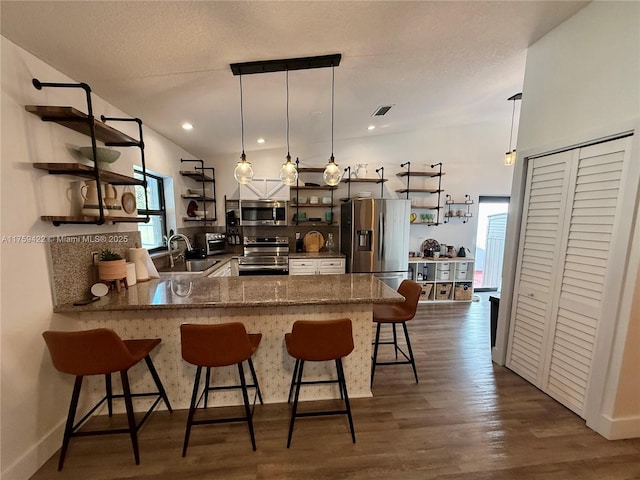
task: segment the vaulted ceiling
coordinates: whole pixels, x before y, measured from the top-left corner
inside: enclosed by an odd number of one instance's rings
[[[335,139],[349,139],[409,131],[430,126],[465,125],[501,119],[511,107],[506,99],[522,88],[527,47],[589,3],[582,1],[410,1],[297,1],[289,2],[249,1],[2,1],[0,10],[2,35],[73,79],[88,83],[95,93],[200,158],[240,151],[239,81],[230,70],[230,63],[342,53],[341,65],[335,69]],[[285,146],[285,73],[243,75],[245,134],[246,151]],[[289,72],[291,143],[316,142],[331,138],[331,68]],[[373,118],[372,113],[381,105],[393,106],[385,116]],[[187,132],[180,127],[183,122],[193,123],[194,129]],[[267,139],[262,147],[255,142],[260,137]]]

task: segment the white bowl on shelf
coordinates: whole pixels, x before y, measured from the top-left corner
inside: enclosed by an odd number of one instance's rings
[[[196,195],[203,196],[207,194],[207,190],[206,189],[198,188],[190,188],[189,187],[188,192],[190,195]]]
[[[105,147],[96,147],[97,159],[97,163],[100,168],[102,168],[106,165],[113,163],[120,157],[121,153],[120,151]],[[89,160],[93,160],[93,151],[92,146],[85,146],[78,149],[83,156]]]
[[[357,193],[357,197],[362,198],[371,198],[372,196],[372,192],[368,191],[362,191],[364,192],[359,192]]]
[[[206,217],[208,213],[208,211],[201,210],[197,210],[192,213],[194,213],[196,217]]]

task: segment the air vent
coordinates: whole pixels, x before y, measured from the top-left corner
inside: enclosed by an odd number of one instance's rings
[[[383,116],[393,107],[390,105],[388,106],[380,106],[376,109],[372,115],[373,116]]]

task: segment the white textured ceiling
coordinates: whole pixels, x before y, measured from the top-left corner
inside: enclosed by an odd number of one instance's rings
[[[89,83],[96,94],[150,126],[191,153],[205,159],[215,154],[240,151],[239,85],[229,68],[230,63],[342,53],[342,62],[335,70],[335,140],[403,132],[432,126],[461,125],[490,121],[511,110],[506,98],[521,90],[527,47],[588,3],[575,1],[444,1],[440,2],[364,1],[271,2],[267,1],[1,1],[0,8],[2,35],[77,81]],[[243,76],[246,149],[285,147],[285,73],[273,73]],[[289,72],[291,151],[297,144],[330,141],[331,69]],[[374,119],[370,116],[379,105],[394,105],[385,117]],[[180,126],[185,120],[194,124],[194,130],[186,133]],[[268,139],[263,148],[255,144],[258,136]],[[371,123],[378,126],[372,133],[366,129]]]

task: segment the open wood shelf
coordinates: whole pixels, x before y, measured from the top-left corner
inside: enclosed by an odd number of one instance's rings
[[[198,171],[180,171],[180,174],[186,177],[188,177],[198,181],[210,182],[214,182],[215,180],[211,177]]]
[[[99,216],[41,216],[41,220],[51,222],[56,226],[63,224],[99,224]],[[133,223],[146,222],[148,221],[147,217],[137,217],[115,216],[104,216],[104,223]]]
[[[431,189],[402,189],[400,190],[396,190],[397,193],[429,193],[434,194],[439,193],[444,191],[445,190]]]
[[[70,106],[56,106],[26,105],[25,110],[38,116],[44,121],[54,122],[90,137],[91,135],[90,125],[87,121],[88,115]],[[103,142],[108,146],[139,146],[140,142],[102,122],[94,119],[95,133],[95,139]]]
[[[215,199],[211,197],[193,194],[181,194],[181,198],[186,199],[197,201],[201,201],[214,202],[215,204]]]
[[[60,175],[72,175],[84,178],[95,180],[95,171],[94,167],[82,164],[72,163],[35,163],[32,167],[39,169],[48,171],[49,174]],[[143,180],[130,177],[117,173],[100,169],[100,180],[115,185],[145,185]]]
[[[410,171],[412,172],[402,171],[404,172],[397,173],[396,176],[401,177],[411,176],[412,177],[436,177],[445,175],[445,172],[441,173],[434,171],[430,171],[418,172]]]
[[[323,190],[328,191],[335,190],[339,187],[335,186],[296,186],[298,187],[293,186],[289,188],[292,190]]]
[[[344,183],[375,183],[377,184],[387,182],[388,179],[374,178],[346,178],[341,181]]]

